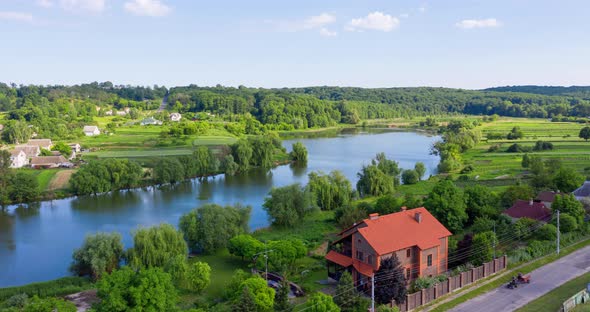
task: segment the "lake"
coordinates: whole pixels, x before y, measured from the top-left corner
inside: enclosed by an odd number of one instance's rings
[[[306,167],[280,166],[268,172],[254,171],[235,176],[219,175],[202,182],[196,179],[173,186],[160,188],[152,187],[92,196],[76,197],[33,204],[29,207],[11,206],[0,212],[0,287],[13,286],[67,276],[73,250],[81,245],[85,235],[99,231],[107,232],[116,231],[121,232],[126,248],[132,244],[131,232],[139,226],[148,226],[166,222],[176,225],[181,215],[205,203],[229,204],[242,203],[253,207],[250,224],[252,229],[268,226],[268,220],[261,204],[271,188],[296,183],[306,184],[308,172],[320,170],[327,173],[333,170],[340,170],[355,186],[357,172],[379,152],[383,152],[390,158],[398,161],[401,168],[411,169],[417,161],[424,162],[427,169],[426,178],[435,172],[439,159],[429,153],[430,147],[439,137],[424,133],[381,130],[355,131],[342,132],[330,137],[307,138],[284,140],[283,145],[290,150],[293,142],[301,142],[308,148],[308,163]]]

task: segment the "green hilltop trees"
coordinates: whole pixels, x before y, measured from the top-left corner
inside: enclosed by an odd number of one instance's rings
[[[73,261],[70,270],[74,273],[80,276],[88,275],[96,280],[106,273],[110,273],[119,267],[119,264],[123,255],[123,245],[121,241],[121,235],[118,233],[99,233],[86,236],[82,247],[74,251],[73,256]]]

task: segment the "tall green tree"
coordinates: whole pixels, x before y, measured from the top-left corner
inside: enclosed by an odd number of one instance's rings
[[[444,225],[451,231],[460,231],[465,223],[468,219],[465,203],[461,190],[455,186],[453,182],[449,180],[443,180],[435,185],[425,201],[426,208]]]
[[[258,312],[258,308],[256,304],[255,297],[252,291],[247,287],[243,287],[241,295],[235,300],[232,306],[232,311],[241,312]]]
[[[308,153],[306,147],[301,142],[297,142],[292,145],[292,150],[290,154],[290,156],[292,160],[303,164],[307,163],[308,157]]]
[[[587,127],[582,128],[579,133],[579,137],[587,141],[590,139],[590,127],[587,126]]]
[[[395,185],[394,178],[380,170],[376,165],[371,165],[367,166],[363,166],[361,170],[357,175],[359,179],[356,186],[358,191],[361,196],[378,196],[393,193]]]
[[[290,284],[285,280],[280,282],[278,290],[276,291],[274,305],[274,311],[289,312],[293,310],[293,307],[289,300]]]
[[[320,292],[316,292],[310,297],[305,306],[306,311],[315,312],[341,312],[340,308],[334,302],[332,297],[327,295]]]
[[[210,253],[227,246],[231,238],[248,231],[248,224],[250,216],[251,207],[238,205],[234,206],[221,206],[214,204],[206,204],[185,214],[180,218],[179,227],[188,243],[191,249]]]
[[[171,276],[163,271],[159,268],[152,268],[135,271],[128,267],[124,267],[104,276],[97,284],[98,296],[101,300],[94,307],[97,312],[151,311],[177,311],[176,304],[178,300],[178,294],[172,282]]]
[[[0,173],[4,174],[5,173],[9,170],[10,167],[12,162],[11,159],[11,153],[7,150],[0,150]]]
[[[341,276],[336,288],[336,292],[334,296],[334,301],[340,308],[342,312],[350,312],[355,311],[359,298],[359,295],[354,286],[353,280],[351,274],[346,271],[344,271]]]
[[[422,180],[426,172],[426,168],[424,163],[422,162],[417,162],[415,165],[414,169],[418,174],[419,181],[420,180]]]
[[[184,168],[178,159],[172,158],[167,158],[163,157],[163,158],[158,159],[153,169],[153,177],[154,181],[158,184],[163,184],[170,183],[174,184],[184,180],[185,176]]]
[[[328,175],[321,172],[312,172],[308,175],[309,179],[307,186],[307,188],[314,196],[318,207],[322,210],[333,210],[348,204],[352,198],[353,191],[350,183],[342,173],[338,171],[333,171]]]
[[[253,154],[253,150],[251,145],[249,141],[245,139],[239,139],[232,147],[232,151],[235,161],[238,165],[239,171],[246,171],[249,169],[251,160]]]
[[[575,218],[578,224],[582,224],[585,216],[585,211],[582,204],[577,200],[573,194],[568,194],[566,195],[561,195],[555,196],[555,199],[551,206],[553,211],[559,210],[561,213],[565,213]]]
[[[499,206],[499,197],[487,187],[481,185],[465,186],[464,193],[464,197],[466,205],[466,211],[469,218],[468,223],[472,225],[476,218],[483,218],[487,217],[491,218],[495,217],[498,213],[497,207]]]
[[[97,280],[105,273],[110,273],[118,268],[123,255],[123,245],[121,241],[121,235],[118,233],[99,233],[86,236],[83,245],[78,249],[73,252],[73,260],[70,269],[73,273],[81,276],[90,275],[93,279]]]
[[[473,265],[478,266],[484,263],[491,261],[493,257],[494,247],[498,245],[497,239],[495,233],[491,231],[486,231],[488,232],[476,233],[474,236],[472,242],[471,250],[476,251],[471,255],[470,260]]]
[[[558,190],[568,193],[573,191],[579,187],[585,181],[585,177],[578,173],[575,169],[568,167],[563,167],[556,171],[553,177],[553,183]]]
[[[168,224],[160,224],[162,225],[145,228],[140,228],[135,231],[133,236],[134,246],[127,251],[127,257],[129,265],[137,270],[142,268],[165,267],[168,262],[178,256],[182,256],[186,257],[188,253],[187,245],[181,232],[177,231],[172,225]]]
[[[407,290],[406,287],[406,276],[403,268],[396,255],[381,261],[380,267],[376,274],[379,276],[391,276],[391,278],[380,279],[376,279],[375,284],[375,302],[382,304],[386,304],[390,303],[392,299],[397,303],[401,303],[405,302]]]
[[[243,283],[242,281],[240,292],[243,292],[244,288],[248,288],[254,295],[254,300],[256,305],[257,311],[265,312],[269,312],[273,310],[275,294],[275,290],[268,286],[266,280],[258,276],[257,276],[246,279]]]
[[[418,173],[414,170],[410,170],[412,169],[408,170],[403,170],[402,175],[402,182],[405,184],[415,184],[420,180],[419,177]]]
[[[292,226],[296,224],[307,214],[315,209],[314,201],[311,193],[307,190],[301,187],[300,184],[293,184],[287,186],[271,189],[268,196],[265,199],[263,205],[264,210],[268,213],[270,221],[275,225],[282,226]]]
[[[260,252],[264,248],[264,244],[255,238],[250,235],[246,234],[241,234],[234,237],[229,240],[228,249],[230,254],[238,256],[242,258],[242,260],[248,259],[252,259],[256,253]]]

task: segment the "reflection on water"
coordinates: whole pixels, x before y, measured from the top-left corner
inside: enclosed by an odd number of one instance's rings
[[[181,215],[205,203],[227,205],[239,203],[252,206],[250,225],[252,229],[268,226],[267,216],[262,207],[264,198],[272,187],[279,187],[295,183],[306,184],[308,172],[319,170],[328,173],[333,170],[339,170],[355,185],[357,179],[356,174],[363,164],[367,164],[379,151],[399,162],[401,168],[412,168],[417,161],[424,162],[428,170],[426,175],[432,173],[438,162],[438,158],[429,154],[429,148],[438,137],[409,132],[393,132],[386,130],[374,130],[368,131],[353,129],[331,137],[326,137],[325,133],[317,134],[317,138],[300,138],[284,141],[284,146],[289,150],[294,142],[301,142],[307,147],[309,160],[307,166],[290,165],[277,167],[270,171],[254,170],[234,176],[217,175],[200,181],[196,179],[177,184],[113,192],[96,196],[88,196],[43,202],[30,207],[12,206],[0,211],[0,287],[51,279],[66,275],[73,250],[81,245],[85,235],[99,231],[107,232],[118,231],[123,235],[123,244],[131,246],[131,232],[140,226],[148,226],[166,222],[176,226]]]

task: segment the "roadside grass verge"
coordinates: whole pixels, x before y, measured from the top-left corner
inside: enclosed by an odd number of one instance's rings
[[[527,274],[534,270],[574,252],[579,249],[590,245],[590,239],[588,238],[562,249],[560,255],[553,254],[543,257],[525,264],[511,264],[509,263],[507,271],[503,272],[499,277],[495,276],[492,276],[487,279],[482,280],[482,282],[498,277],[496,279],[478,288],[473,289],[473,287],[481,284],[479,282],[464,288],[461,290],[472,290],[449,301],[441,304],[428,311],[446,311],[460,304],[492,290],[509,282],[513,275],[512,272],[517,269],[524,274]],[[428,307],[429,305],[423,306]]]
[[[522,308],[515,310],[522,312],[531,312],[547,310],[548,311],[558,311],[562,305],[563,302],[580,291],[585,289],[590,280],[590,272],[582,275],[565,283],[557,288],[552,290],[546,294],[530,302]]]

